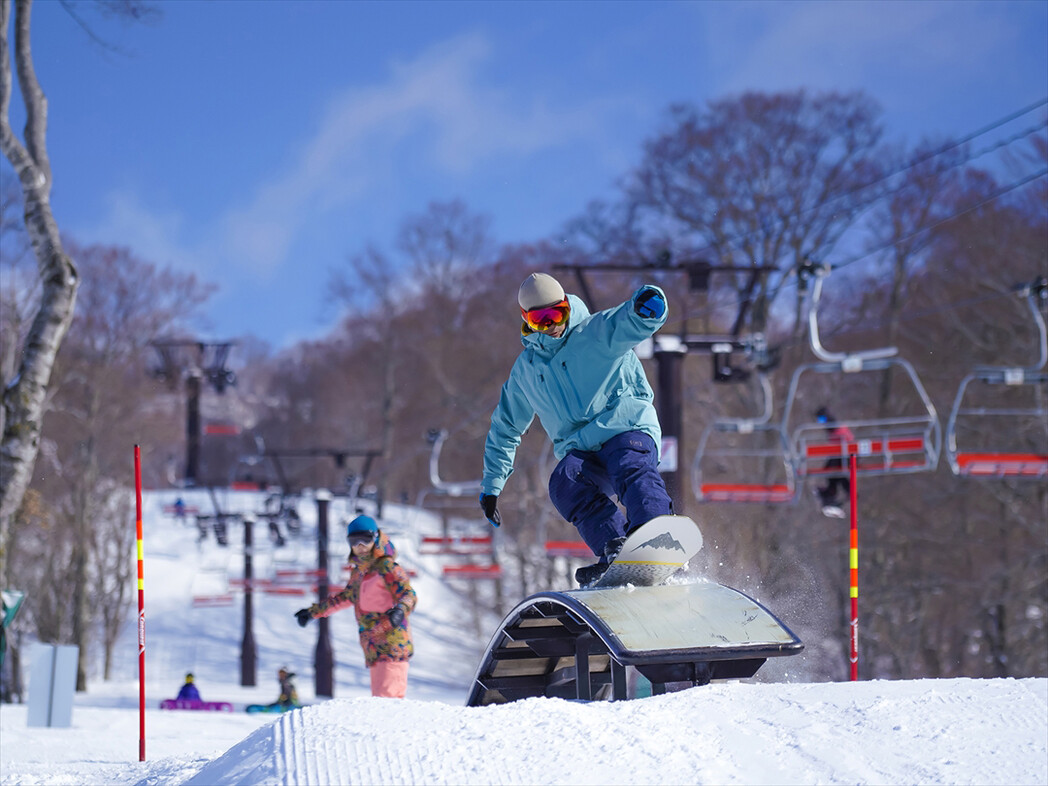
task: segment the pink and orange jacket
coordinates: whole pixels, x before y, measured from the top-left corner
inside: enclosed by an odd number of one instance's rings
[[[308,608],[313,618],[325,617],[352,605],[355,610],[361,645],[368,667],[380,661],[406,661],[413,655],[409,618],[418,600],[403,567],[396,563],[396,550],[385,533],[380,532],[376,545],[364,559],[358,561],[351,552],[348,564],[352,570],[345,589]],[[398,604],[406,612],[401,626],[393,626],[385,613]]]

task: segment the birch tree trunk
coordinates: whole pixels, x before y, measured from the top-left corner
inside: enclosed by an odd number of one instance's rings
[[[35,311],[14,379],[4,381],[0,447],[0,585],[6,575],[6,557],[3,548],[11,520],[20,507],[36,462],[49,382],[59,348],[73,318],[79,279],[73,262],[64,251],[50,205],[51,171],[46,147],[47,101],[35,75],[30,44],[31,0],[15,0],[14,51],[9,53],[8,33],[12,6],[11,0],[0,1],[0,148],[18,176],[24,200],[24,220],[37,262],[41,286],[40,301]],[[11,130],[9,112],[12,90],[12,58],[15,66],[27,117],[23,144]]]

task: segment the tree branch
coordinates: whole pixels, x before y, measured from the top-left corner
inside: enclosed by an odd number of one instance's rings
[[[49,197],[51,185],[51,170],[46,148],[47,110],[47,100],[39,84],[32,61],[30,27],[32,0],[16,0],[15,35],[15,60],[19,81],[27,116],[25,131],[25,140],[26,148],[36,167],[38,175],[37,189],[45,198]]]

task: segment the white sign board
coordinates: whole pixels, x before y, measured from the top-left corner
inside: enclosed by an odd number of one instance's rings
[[[70,727],[72,720],[72,711],[76,682],[78,647],[69,645],[38,644],[33,645],[30,652],[30,678],[28,696],[27,727]]]

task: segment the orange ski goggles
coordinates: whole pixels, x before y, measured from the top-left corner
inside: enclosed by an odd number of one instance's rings
[[[532,330],[545,332],[566,323],[570,315],[570,307],[566,298],[556,304],[528,310],[521,308],[521,313],[525,322]]]

